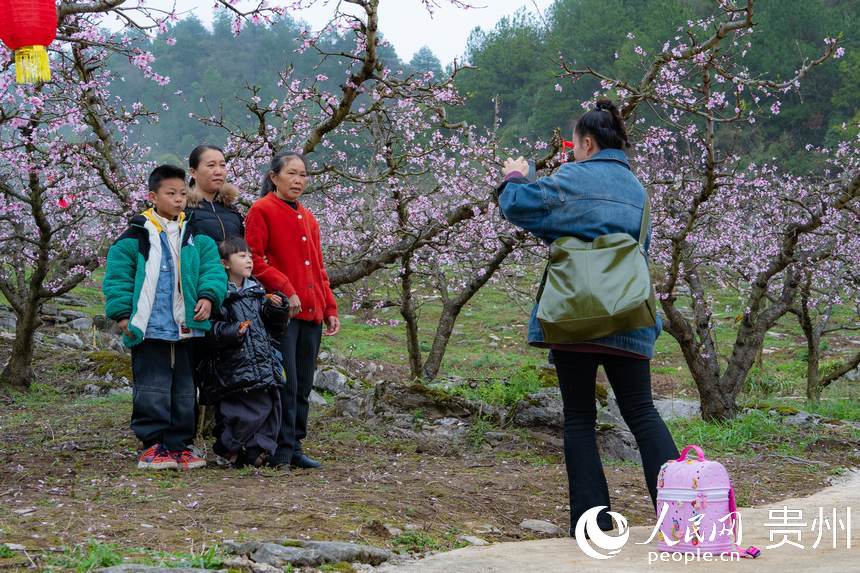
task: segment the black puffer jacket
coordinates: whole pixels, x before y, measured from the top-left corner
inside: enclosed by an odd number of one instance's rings
[[[189,214],[193,213],[191,225],[195,233],[207,235],[218,243],[229,238],[238,237],[244,238],[245,231],[243,217],[235,205],[239,196],[239,190],[233,185],[225,184],[222,189],[216,196],[214,202],[207,201],[195,187],[189,190],[186,210]]]
[[[207,335],[208,348],[207,357],[201,365],[204,371],[200,400],[202,404],[214,404],[229,394],[283,384],[282,366],[274,356],[276,341],[284,334],[289,318],[289,308],[287,304],[276,306],[268,299],[262,286],[253,279],[247,279],[241,291],[231,284],[221,308],[212,315],[212,329]],[[240,335],[240,328],[243,321],[250,321],[248,328]]]

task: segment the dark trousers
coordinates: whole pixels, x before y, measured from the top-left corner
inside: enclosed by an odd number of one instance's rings
[[[260,453],[273,454],[277,446],[277,437],[281,427],[282,409],[280,392],[278,388],[270,387],[228,395],[221,400],[217,407],[219,426],[218,441],[214,449],[217,454],[221,451],[233,453],[245,450],[256,453],[253,457]]]
[[[189,340],[190,349],[189,353],[192,372],[194,380],[195,388],[199,389],[203,386],[202,373],[200,370],[201,363],[206,359],[209,351],[208,344],[204,337],[197,337]],[[192,444],[199,431],[199,426],[202,421],[200,407],[199,403],[195,394],[194,413],[194,433],[192,437]],[[217,405],[216,408],[216,429],[218,424],[217,417]],[[215,433],[216,436],[220,434]]]
[[[133,396],[133,405],[131,429],[146,448],[158,442],[170,451],[183,450],[190,442],[194,434],[196,393],[192,371],[188,341],[171,342],[146,338],[142,343],[132,348]]]
[[[650,377],[650,361],[606,354],[553,351],[553,357],[559,380],[563,402],[565,462],[568,476],[572,528],[584,512],[596,506],[607,506],[598,516],[598,525],[605,530],[613,529],[612,519],[606,512],[611,507],[607,484],[596,442],[596,415],[595,390],[597,367],[602,364],[616,397],[621,414],[635,438],[639,448],[647,487],[656,511],[657,478],[660,467],[668,460],[677,458],[679,454],[671,435],[653,404]]]
[[[273,464],[288,464],[294,455],[302,451],[301,441],[307,436],[307,423],[309,411],[309,398],[312,387],[322,335],[322,325],[313,322],[294,319],[290,321],[286,333],[283,337],[281,347],[283,363],[286,374],[286,383],[282,388],[281,400],[283,411],[281,429],[278,435],[278,448],[272,459]]]

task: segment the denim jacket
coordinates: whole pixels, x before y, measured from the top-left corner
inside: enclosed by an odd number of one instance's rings
[[[145,331],[145,338],[172,341],[176,341],[180,339],[179,327],[174,317],[174,294],[176,279],[174,263],[166,233],[162,231],[159,235],[162,251],[161,263],[155,293],[155,298],[150,318]]]
[[[560,237],[573,236],[589,242],[602,235],[621,232],[627,233],[638,239],[645,198],[645,189],[630,169],[625,152],[618,149],[603,149],[587,160],[562,165],[555,173],[531,183],[523,177],[511,177],[500,185],[499,207],[504,218],[513,224],[532,233],[548,245]],[[654,344],[663,326],[659,316],[655,326],[627,331],[588,341],[588,343],[630,352],[649,358],[653,358]],[[531,345],[546,347],[534,305],[529,324],[528,340]],[[645,245],[646,253],[650,245],[651,232],[650,228]]]

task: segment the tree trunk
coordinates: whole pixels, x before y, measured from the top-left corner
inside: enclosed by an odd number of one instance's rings
[[[736,395],[724,388],[720,381],[707,376],[696,378],[696,383],[700,394],[702,418],[706,421],[725,421],[733,418],[738,414],[738,409],[736,399]]]
[[[810,302],[812,291],[812,272],[807,272],[801,285],[799,296],[799,308],[795,307],[794,312],[797,316],[806,341],[807,349],[807,375],[806,394],[809,401],[815,403],[820,402],[821,391],[819,367],[821,355],[820,350],[821,333],[814,323],[810,306]]]
[[[458,317],[463,308],[493,276],[507,257],[526,236],[523,232],[519,231],[512,237],[500,238],[501,244],[491,260],[487,262],[485,266],[478,275],[473,278],[454,299],[449,299],[447,292],[444,288],[444,277],[439,284],[443,295],[443,306],[434,337],[433,344],[423,368],[423,376],[426,381],[433,380],[438,374],[452,333]]]
[[[34,337],[36,330],[41,324],[38,314],[38,304],[32,301],[27,301],[24,312],[17,315],[16,331],[11,354],[0,376],[0,384],[9,386],[19,389],[28,389],[34,380],[34,373],[32,365],[34,350]]]
[[[402,289],[400,311],[406,325],[407,342],[410,370],[412,380],[420,380],[422,373],[422,360],[419,339],[418,320],[413,292],[411,258],[411,254],[404,257],[402,261],[401,290]]]
[[[820,401],[821,395],[821,387],[819,383],[819,352],[817,347],[813,348],[813,344],[807,339],[808,356],[807,373],[807,385],[806,389],[807,399],[811,402],[816,403]]]
[[[661,300],[661,305],[667,318],[664,327],[678,343],[696,385],[701,403],[702,418],[707,421],[725,420],[733,418],[737,412],[735,397],[724,385],[715,346],[707,330],[708,319],[701,320],[704,316],[698,318],[699,322],[695,330],[690,320],[685,318],[675,306],[675,297],[669,296]],[[702,306],[696,313],[708,314],[706,308]],[[696,332],[705,338],[698,340]]]
[[[443,308],[441,315],[438,322],[433,344],[423,368],[423,376],[426,381],[430,381],[436,378],[438,374],[455,324],[463,305],[451,304],[446,304]]]

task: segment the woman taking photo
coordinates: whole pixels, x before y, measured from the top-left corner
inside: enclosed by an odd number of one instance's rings
[[[528,340],[531,345],[550,348],[558,376],[563,401],[565,462],[568,476],[571,513],[571,535],[580,516],[594,506],[606,506],[596,520],[601,530],[613,530],[608,489],[596,443],[595,383],[598,366],[602,365],[614,392],[622,415],[638,443],[647,486],[656,510],[657,473],[664,462],[678,457],[678,451],[668,430],[654,406],[651,393],[650,362],[661,327],[659,317],[654,326],[619,332],[591,340],[547,344],[537,316],[537,305],[530,318]],[[625,125],[616,105],[602,98],[595,108],[581,116],[575,125],[573,137],[575,162],[562,165],[555,173],[531,183],[526,178],[530,168],[523,158],[507,159],[502,170],[503,182],[500,187],[499,206],[504,218],[550,244],[562,237],[572,237],[588,242],[611,233],[624,233],[639,238],[647,192],[630,169],[625,151],[629,146]],[[646,253],[650,242],[650,228],[644,245]]]
[[[321,465],[303,452],[302,441],[307,435],[309,402],[322,335],[336,335],[340,329],[336,302],[326,273],[322,255],[319,225],[313,215],[299,200],[306,188],[308,176],[303,155],[286,151],[275,155],[263,180],[261,195],[248,212],[246,238],[253,255],[254,274],[268,292],[282,293],[290,306],[290,322],[282,341],[282,352],[287,382],[282,396],[283,420],[278,439],[278,449],[268,463],[277,467],[317,468]]]

